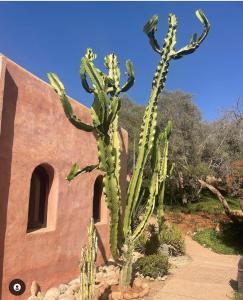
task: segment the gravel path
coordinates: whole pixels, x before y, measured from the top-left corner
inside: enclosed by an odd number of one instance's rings
[[[191,300],[195,299],[200,300],[229,300],[233,294],[233,290],[231,286],[236,284],[237,267],[240,256],[226,255],[219,255],[203,247],[188,237],[186,237],[186,248],[189,259],[185,257],[176,261],[178,268],[172,268],[171,272],[166,281],[162,282],[157,281],[150,284],[151,288],[151,292],[148,299],[151,300]]]

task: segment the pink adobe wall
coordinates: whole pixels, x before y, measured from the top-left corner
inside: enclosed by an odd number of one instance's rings
[[[96,171],[82,175],[69,184],[65,179],[72,163],[77,162],[82,166],[97,163],[97,154],[96,141],[93,134],[80,131],[73,127],[65,117],[57,95],[49,85],[25,70],[4,56],[0,56],[0,183],[0,278],[2,282],[1,300],[27,299],[30,294],[29,290],[32,281],[36,280],[44,290],[62,282],[67,282],[79,274],[79,255],[81,246],[85,244],[87,236],[87,227],[92,211],[93,188],[95,180],[100,173]],[[48,202],[48,227],[31,233],[26,233],[28,213],[28,205],[31,175],[35,167],[40,164],[50,165],[54,170],[54,177]],[[109,255],[107,210],[103,202],[101,213],[103,218],[97,225],[99,244],[98,263],[102,264]],[[15,278],[21,278],[26,284],[26,292],[21,296],[16,297],[10,294],[8,290],[9,282]],[[121,138],[123,147],[122,158],[122,173],[121,178],[123,193],[125,189],[126,171],[127,133],[123,130]],[[71,100],[75,112],[84,122],[91,123],[90,110],[76,101]]]

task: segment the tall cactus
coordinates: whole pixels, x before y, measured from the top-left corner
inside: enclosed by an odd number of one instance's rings
[[[120,148],[118,130],[118,115],[121,103],[119,98],[119,94],[128,90],[134,84],[134,75],[133,66],[130,60],[126,61],[128,80],[124,85],[120,87],[120,73],[118,60],[114,53],[106,56],[104,63],[107,70],[107,74],[96,68],[93,62],[96,56],[91,49],[87,49],[85,56],[81,59],[80,72],[81,81],[84,89],[89,93],[93,93],[94,99],[91,109],[92,124],[85,124],[74,115],[63,85],[55,73],[49,73],[48,76],[51,84],[59,96],[67,117],[72,124],[79,129],[87,131],[94,131],[97,137],[98,159],[98,165],[91,165],[82,169],[75,163],[66,179],[71,180],[78,175],[98,168],[104,172],[103,182],[107,205],[110,212],[110,247],[113,258],[121,263],[122,268],[120,284],[125,286],[130,284],[131,274],[132,253],[135,241],[143,231],[147,222],[153,211],[156,198],[159,199],[158,217],[162,216],[164,186],[167,172],[168,140],[171,129],[171,122],[168,123],[164,131],[160,134],[157,125],[157,102],[159,93],[163,90],[170,61],[182,57],[195,51],[208,34],[210,26],[207,19],[201,10],[197,10],[196,15],[205,28],[199,39],[194,33],[189,44],[177,51],[175,50],[177,21],[175,15],[169,14],[169,29],[161,48],[155,37],[155,33],[157,29],[158,17],[154,15],[144,27],[144,31],[148,37],[152,47],[160,56],[160,60],[153,78],[151,94],[143,118],[139,143],[138,154],[134,172],[128,188],[124,215],[120,212],[121,202],[121,192],[119,183],[120,165]],[[132,217],[138,205],[143,178],[145,165],[150,158],[152,174],[149,186],[149,194],[145,209],[137,226],[132,228]],[[87,76],[91,79],[92,87],[88,83]],[[163,153],[160,152],[163,143]]]
[[[94,222],[92,218],[91,219],[88,229],[88,239],[87,246],[83,248],[82,248],[81,252],[80,271],[80,300],[94,300],[95,298],[95,284],[96,266],[97,240],[96,231],[94,226]]]

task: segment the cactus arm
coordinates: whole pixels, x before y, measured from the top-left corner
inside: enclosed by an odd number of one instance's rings
[[[66,95],[64,87],[62,83],[58,77],[55,73],[48,73],[48,77],[51,85],[59,96],[61,102],[66,116],[72,125],[81,130],[83,130],[89,132],[93,131],[94,127],[90,125],[84,123],[78,118],[73,114],[73,110],[71,105]]]
[[[202,10],[197,10],[196,13],[196,15],[199,20],[203,25],[204,29],[202,33],[198,39],[197,40],[197,35],[194,33],[193,35],[190,43],[184,47],[172,54],[172,58],[174,59],[178,59],[184,56],[185,55],[193,53],[200,45],[206,37],[207,36],[210,29],[210,24],[208,20],[204,14]]]
[[[93,87],[92,93],[94,94],[94,101],[91,108],[91,112],[93,120],[94,126],[96,127],[100,126],[99,130],[107,132],[109,125],[107,122],[107,118],[109,109],[109,99],[106,93],[106,80],[107,76],[98,69],[94,65],[93,61],[96,57],[92,50],[88,48],[85,55],[81,60],[80,73],[88,75],[92,83]]]
[[[120,111],[121,104],[121,100],[117,97],[112,97],[111,101],[110,110],[108,118],[108,124],[112,124],[118,114],[119,109]]]
[[[159,229],[162,228],[162,224],[164,219],[164,206],[163,208],[164,202],[165,186],[166,182],[167,172],[168,152],[168,146],[169,144],[167,138],[164,143],[164,147],[163,152],[162,161],[159,173],[159,185],[158,200],[157,217],[159,228]]]
[[[104,60],[104,64],[108,71],[107,82],[109,90],[109,92],[112,96],[116,95],[117,96],[120,92],[120,86],[119,88],[120,80],[120,75],[119,62],[117,57],[114,53],[110,53],[112,54],[107,55]]]
[[[120,160],[120,144],[118,130],[118,116],[117,114],[112,124],[111,132],[112,130],[111,138],[113,146],[115,159],[115,175],[118,180],[120,176],[121,163]]]
[[[155,204],[155,200],[158,193],[158,185],[160,162],[160,155],[161,157],[159,146],[159,141],[156,141],[154,146],[153,149],[152,154],[154,158],[152,165],[152,176],[150,181],[149,194],[146,207],[141,219],[141,221],[137,227],[136,227],[131,236],[132,241],[134,242],[142,233],[150,217],[153,212]]]
[[[66,178],[69,182],[79,175],[84,173],[91,172],[96,169],[98,169],[98,164],[94,165],[91,165],[87,166],[82,169],[81,170],[77,163],[75,163],[72,167],[69,173]]]
[[[104,173],[103,184],[103,188],[107,205],[110,215],[110,247],[113,258],[117,259],[118,232],[120,205],[119,180],[115,174],[115,160],[114,149],[109,139],[104,136],[99,135],[97,143],[98,143],[99,170],[100,168]]]
[[[160,159],[159,178],[159,184],[158,199],[157,218],[159,226],[159,229],[162,228],[162,224],[164,219],[164,207],[163,209],[164,201],[165,187],[167,175],[167,171],[168,167],[167,168],[168,162],[168,158],[169,140],[168,142],[171,133],[172,127],[172,122],[170,121],[169,120],[165,128],[159,136],[159,143],[164,142],[163,153]]]
[[[80,300],[89,300],[94,299],[95,291],[95,283],[96,267],[95,262],[96,264],[97,244],[97,237],[93,219],[91,217],[90,225],[89,223],[88,230],[88,241],[86,247],[81,248],[80,270]]]
[[[131,61],[130,60],[126,60],[126,66],[128,78],[127,82],[122,86],[121,91],[121,92],[125,92],[133,86],[135,79],[135,77],[133,65]]]
[[[162,53],[162,52],[158,43],[155,37],[155,32],[157,31],[158,17],[157,15],[154,15],[145,25],[143,30],[147,35],[149,39],[150,45],[151,45],[153,50],[161,55]]]
[[[93,93],[94,91],[94,89],[90,87],[87,80],[85,67],[83,62],[81,59],[80,68],[80,77],[83,88],[89,93]]]
[[[141,187],[144,169],[147,160],[153,146],[156,127],[157,119],[157,100],[159,92],[163,89],[165,83],[169,65],[170,54],[174,47],[175,42],[176,26],[176,19],[174,15],[169,15],[169,29],[166,37],[164,42],[162,54],[161,59],[158,65],[153,79],[152,88],[150,99],[145,111],[142,124],[139,145],[138,155],[136,163],[135,170],[129,185],[128,192],[128,199],[125,211],[124,224],[124,236],[128,235],[129,228],[131,224],[131,216],[137,203]]]

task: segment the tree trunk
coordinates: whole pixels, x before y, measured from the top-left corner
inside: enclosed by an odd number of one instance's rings
[[[226,215],[234,222],[239,222],[239,218],[242,218],[243,216],[240,212],[241,211],[232,211],[229,206],[226,200],[220,192],[213,186],[209,184],[202,180],[198,180],[203,188],[208,188],[213,194],[217,196],[219,200],[222,204],[224,208]]]

